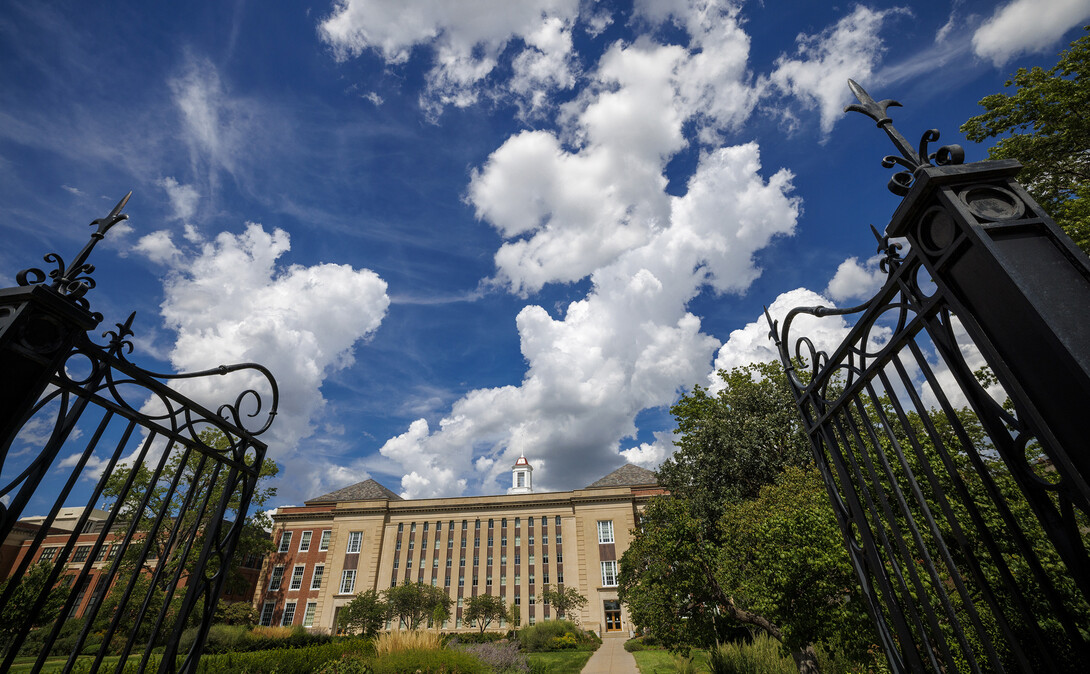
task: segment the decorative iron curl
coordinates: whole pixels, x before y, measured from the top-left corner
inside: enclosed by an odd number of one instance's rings
[[[860,103],[845,106],[844,112],[859,112],[873,119],[879,128],[883,129],[899,151],[901,156],[887,155],[882,160],[882,167],[889,168],[899,165],[907,169],[894,174],[889,180],[888,187],[891,192],[903,197],[907,194],[924,167],[963,164],[965,155],[962,146],[955,144],[942,146],[934,153],[928,153],[929,144],[939,140],[940,134],[937,129],[930,129],[924,132],[917,148],[913,148],[907,140],[893,125],[887,111],[888,107],[901,107],[901,103],[891,99],[876,101],[854,80],[848,79],[849,88]]]
[[[126,353],[132,351],[132,343],[126,338],[132,335],[133,313],[114,330],[102,334],[110,339],[104,347],[83,337],[65,359],[81,357],[90,361],[90,372],[85,376],[74,377],[67,366],[57,371],[55,383],[65,390],[77,390],[80,395],[99,396],[143,424],[160,428],[175,438],[186,438],[185,442],[198,444],[205,452],[233,453],[238,462],[245,465],[244,455],[256,437],[267,431],[276,416],[279,403],[278,385],[272,373],[264,366],[254,363],[232,364],[190,373],[157,373],[142,368],[127,360]],[[195,404],[167,383],[172,380],[190,380],[215,375],[222,376],[246,370],[255,371],[265,379],[270,393],[268,400],[254,388],[248,388],[237,394],[232,402],[224,403],[212,410]],[[222,449],[207,447],[200,437],[200,432],[210,427],[218,429],[227,437],[229,446]],[[247,427],[247,423],[263,414],[267,415],[257,428]],[[148,395],[155,400],[159,411],[148,412]],[[129,388],[134,388],[140,393],[134,394]]]
[[[902,260],[897,252],[901,244],[886,241],[892,267],[883,290],[863,304],[845,308],[818,306],[794,307],[785,317],[781,326],[780,321],[774,320],[766,307],[765,316],[770,329],[769,336],[773,341],[789,381],[796,391],[809,393],[826,403],[836,402],[829,397],[829,387],[837,382],[842,390],[851,386],[888,347],[888,343],[871,346],[872,331],[886,315],[896,311],[896,320],[891,329],[895,336],[905,330],[914,312],[911,303],[904,298],[905,273],[914,271],[908,267],[899,274],[894,274],[901,266]],[[792,337],[791,332],[792,323],[800,315],[809,315],[819,318],[863,314],[860,321],[852,327],[845,349],[837,353],[835,362],[828,352],[817,348],[810,336]],[[835,381],[837,372],[842,374],[842,380]]]
[[[94,265],[87,263],[87,259],[98,242],[103,239],[110,228],[122,221],[128,219],[128,215],[121,213],[132,193],[130,190],[115,206],[107,216],[93,220],[90,225],[96,227],[89,241],[77,255],[70,267],[66,266],[62,257],[55,253],[48,253],[43,260],[56,266],[48,274],[41,269],[33,267],[17,272],[16,279],[19,286],[28,286],[42,284],[47,278],[52,279],[51,287],[60,294],[85,310],[89,310],[89,305],[84,296],[96,285],[94,279],[89,276],[95,269]],[[95,314],[96,320],[101,320],[101,314]]]

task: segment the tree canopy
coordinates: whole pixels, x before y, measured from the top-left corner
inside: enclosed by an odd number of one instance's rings
[[[505,620],[507,616],[507,606],[501,597],[488,594],[482,594],[474,597],[470,597],[465,600],[465,606],[463,612],[463,618],[467,625],[476,625],[482,634],[493,621]]]
[[[971,141],[980,142],[1003,136],[988,152],[991,159],[1018,159],[1025,167],[1019,177],[1028,190],[1083,251],[1090,253],[1090,155],[1090,118],[1084,113],[1090,105],[1090,35],[1084,35],[1062,52],[1056,65],[1047,71],[1039,67],[1018,70],[1004,86],[1016,88],[1013,93],[998,93],[987,96],[979,102],[986,112],[968,120],[960,129]]]
[[[376,591],[372,589],[360,593],[339,611],[337,617],[339,628],[353,633],[358,633],[368,637],[376,635],[383,627],[387,616],[387,607],[385,603]]]
[[[566,618],[578,623],[578,615],[572,616],[572,612],[579,612],[587,603],[587,599],[573,587],[558,586],[554,591],[549,585],[544,585],[539,598],[542,604],[551,605],[556,612],[558,618]]]
[[[395,618],[412,630],[424,625],[434,615],[449,614],[452,601],[444,588],[420,582],[412,583],[406,582],[383,591],[388,617]]]
[[[678,424],[675,454],[661,465],[657,473],[660,484],[676,496],[688,499],[694,515],[702,522],[705,535],[715,540],[718,522],[727,504],[756,496],[761,487],[775,481],[777,475],[787,466],[806,466],[812,463],[809,443],[803,431],[781,366],[777,363],[757,363],[718,373],[725,386],[716,394],[697,385],[670,409]]]
[[[160,575],[160,589],[170,582],[179,563],[179,546],[171,542],[171,534],[177,520],[181,520],[179,532],[197,530],[198,540],[191,550],[200,550],[201,541],[214,504],[223,498],[228,470],[212,471],[197,451],[189,452],[182,466],[184,452],[176,450],[171,453],[158,479],[154,480],[153,467],[143,464],[134,468],[130,465],[120,466],[111,474],[103,491],[103,498],[108,509],[120,499],[119,521],[127,523],[137,520],[133,543],[129,545],[123,558],[123,568],[130,571],[138,569],[151,572],[159,562],[167,564],[166,572]],[[265,459],[261,467],[258,484],[253,493],[234,557],[238,561],[249,555],[262,555],[273,549],[268,533],[272,523],[262,507],[276,494],[276,487],[262,486],[262,482],[278,474],[278,466],[270,459]],[[228,445],[227,439],[218,430],[205,430],[200,437],[207,446],[224,450]],[[238,571],[237,564],[232,564],[227,577],[227,590],[245,586],[246,581]],[[198,500],[208,495],[209,506],[203,514],[204,521],[196,522],[201,515],[199,509],[186,503],[186,495],[192,492]],[[241,495],[237,490],[228,496],[228,513],[238,516]],[[194,551],[184,560],[186,576],[191,573],[198,556]],[[183,472],[178,487],[171,493],[170,481],[179,470]],[[139,554],[147,541],[147,533],[154,530],[146,559]],[[154,523],[163,508],[165,512],[164,522],[155,530]],[[150,493],[147,502],[143,501],[145,495]],[[132,485],[125,488],[131,478]]]

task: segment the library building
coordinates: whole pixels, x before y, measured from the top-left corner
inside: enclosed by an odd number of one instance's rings
[[[549,607],[536,600],[545,585],[573,587],[589,601],[577,617],[581,625],[598,633],[628,631],[632,628],[617,593],[618,561],[628,545],[640,511],[650,498],[663,493],[652,472],[629,463],[581,490],[539,493],[533,490],[532,467],[524,456],[512,467],[512,487],[502,495],[406,500],[372,479],[305,501],[303,506],[278,508],[273,517],[275,551],[266,557],[253,599],[262,625],[298,625],[315,630],[334,631],[339,610],[359,593],[371,589],[379,591],[404,582],[422,582],[446,588],[453,601],[451,619],[440,628],[449,631],[474,630],[461,617],[465,598],[493,593],[518,610],[523,626],[552,618]]]

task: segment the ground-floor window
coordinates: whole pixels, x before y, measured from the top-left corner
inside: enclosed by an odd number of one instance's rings
[[[316,602],[307,602],[303,619],[302,627],[313,627],[314,617],[316,609]]]
[[[285,603],[285,606],[281,624],[283,626],[289,626],[293,624],[294,616],[296,605],[296,601],[290,601]]]
[[[260,624],[263,626],[271,626],[275,602],[271,601],[266,601],[263,606],[260,619]]]

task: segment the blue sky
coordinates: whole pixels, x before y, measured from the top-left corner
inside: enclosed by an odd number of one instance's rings
[[[371,477],[410,497],[497,493],[508,486],[510,466],[523,451],[534,465],[537,489],[580,488],[629,460],[653,469],[671,450],[669,406],[693,384],[709,385],[714,369],[772,357],[760,311],[819,301],[856,304],[879,284],[869,224],[882,228],[897,204],[879,161],[891,148],[869,119],[841,114],[851,76],[878,98],[896,98],[895,123],[912,140],[930,127],[965,145],[968,162],[985,158],[987,149],[964,141],[957,129],[1019,66],[1050,65],[1090,17],[1087,0],[919,3],[595,2],[588,0],[478,0],[419,2],[352,0],[332,2],[145,3],[5,2],[0,10],[0,282],[14,286],[15,274],[53,250],[70,258],[87,240],[89,223],[132,188],[129,216],[94,253],[98,286],[88,296],[109,326],[137,310],[135,362],[155,371],[191,371],[237,361],[261,361],[282,385],[281,414],[266,438],[281,469],[278,504],[293,503]],[[207,402],[233,398],[235,392],[212,384],[189,392]]]

